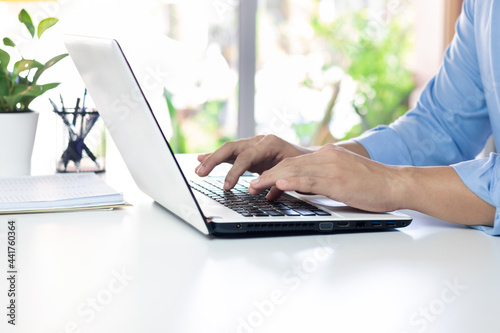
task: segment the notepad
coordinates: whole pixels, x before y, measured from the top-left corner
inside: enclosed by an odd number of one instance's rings
[[[44,176],[21,176],[5,178],[0,178],[0,214],[67,210],[101,208],[116,207],[127,205],[124,199],[123,194],[116,191],[108,185],[94,173],[81,173],[69,174],[70,173]]]

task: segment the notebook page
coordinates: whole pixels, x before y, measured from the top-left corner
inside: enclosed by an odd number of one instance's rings
[[[79,174],[60,174],[45,176],[25,176],[5,178],[0,178],[0,205],[33,202],[50,202],[84,198],[120,195],[97,176],[93,173],[81,173]]]

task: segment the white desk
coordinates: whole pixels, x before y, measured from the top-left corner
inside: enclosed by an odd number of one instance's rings
[[[106,179],[111,185],[124,191],[134,207],[116,211],[96,211],[16,216],[18,236],[18,268],[17,327],[7,326],[7,283],[6,229],[8,217],[0,216],[0,269],[3,275],[0,284],[1,332],[51,333],[70,332],[311,332],[440,332],[500,332],[500,240],[478,231],[445,223],[414,212],[407,212],[415,218],[411,226],[400,231],[316,236],[239,239],[214,239],[205,237],[188,225],[180,221],[135,188],[128,174],[115,171],[124,167],[109,164]]]

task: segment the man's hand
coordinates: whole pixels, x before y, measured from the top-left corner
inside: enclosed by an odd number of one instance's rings
[[[234,164],[226,178],[224,189],[229,190],[237,183],[239,177],[247,170],[261,174],[259,178],[251,183],[249,191],[253,195],[270,188],[268,199],[273,200],[277,198],[285,191],[291,190],[322,195],[360,209],[376,212],[385,212],[400,209],[413,209],[446,221],[469,225],[493,225],[495,208],[477,196],[465,185],[452,167],[425,167],[391,166],[372,161],[367,151],[356,141],[325,145],[318,150],[308,149],[293,145],[273,135],[268,135],[227,143],[213,153],[198,156],[200,164],[196,169],[198,176],[206,176],[220,163],[226,162]]]
[[[206,176],[212,171],[214,167],[224,162],[233,164],[225,179],[224,189],[228,190],[234,187],[241,175],[246,171],[261,173],[273,167],[286,158],[295,157],[313,152],[313,150],[308,149],[291,144],[273,135],[266,136],[257,136],[253,138],[240,140],[223,144],[218,150],[210,154],[199,155],[198,160],[200,164],[195,171],[201,177]]]
[[[495,208],[471,192],[451,166],[431,167],[390,166],[373,161],[336,145],[327,145],[313,153],[284,160],[252,182],[248,192],[256,194],[270,187],[275,186],[268,195],[268,199],[275,199],[284,191],[295,191],[319,194],[360,209],[376,212],[385,212],[400,209],[413,209],[449,222],[468,225],[493,225]]]
[[[268,195],[268,199],[276,199],[284,191],[296,191],[323,195],[357,208],[377,212],[384,212],[396,210],[402,207],[402,194],[405,190],[402,174],[402,167],[390,166],[375,162],[336,145],[329,144],[324,146],[314,153],[285,159],[270,170],[263,172],[260,177],[251,182],[249,194],[257,194],[270,187],[276,186],[278,190],[273,190]]]

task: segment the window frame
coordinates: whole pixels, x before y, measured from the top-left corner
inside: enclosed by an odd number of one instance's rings
[[[238,55],[238,67],[239,75],[238,98],[238,112],[237,137],[238,139],[251,137],[255,135],[255,87],[256,61],[256,32],[258,0],[240,0],[239,3],[238,13],[239,17],[238,22]]]

